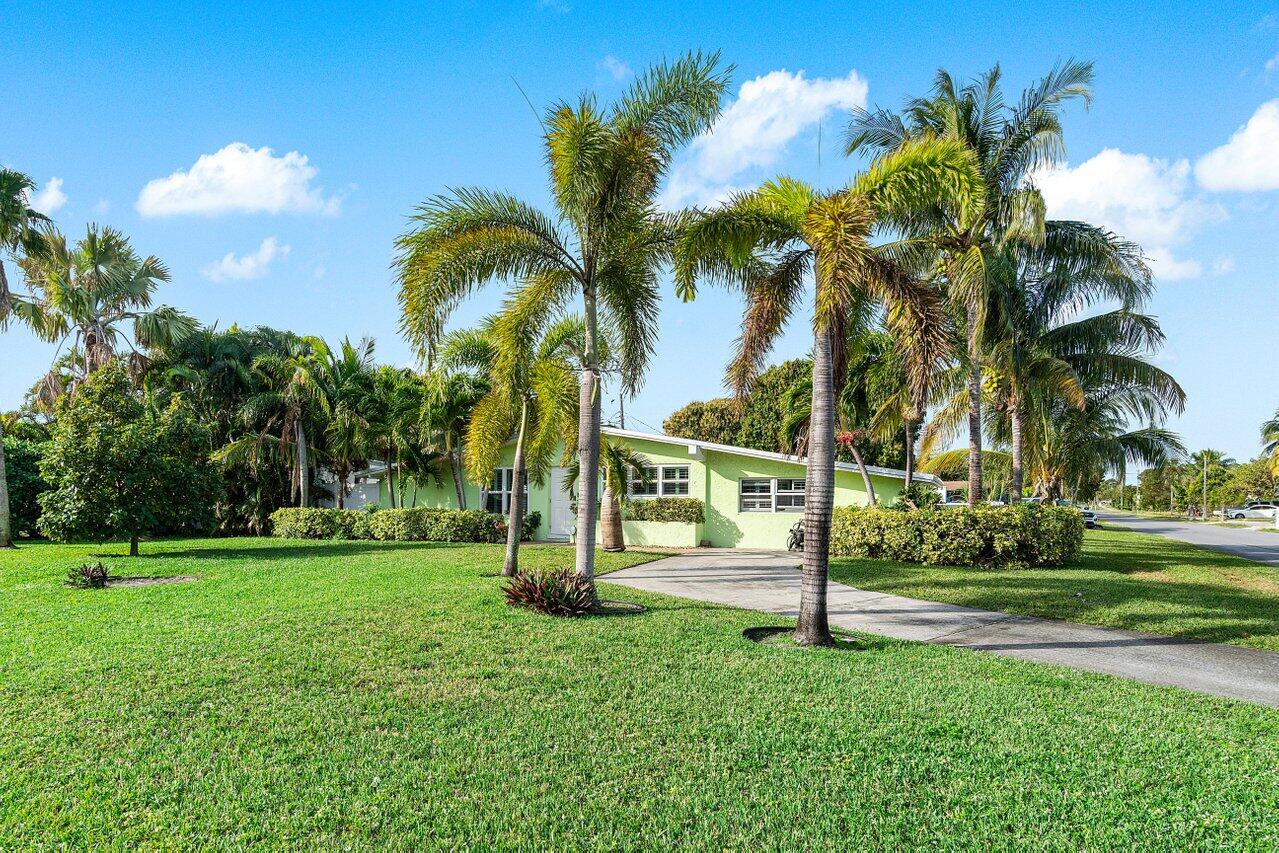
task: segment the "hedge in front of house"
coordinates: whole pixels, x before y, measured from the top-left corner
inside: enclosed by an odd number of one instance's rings
[[[704,504],[699,498],[661,497],[649,499],[633,499],[624,506],[623,515],[626,520],[665,522],[678,522],[695,524],[704,522]]]
[[[1083,523],[1081,514],[1073,508],[1025,504],[1005,507],[941,508],[907,511],[878,508],[843,507],[835,509],[831,532],[831,555],[874,558],[934,565],[985,565],[1058,566],[1076,558],[1082,545]]]
[[[291,507],[277,510],[271,517],[273,535],[282,538],[353,540],[468,542],[505,542],[507,518],[481,510],[460,510],[433,508],[413,508],[370,510],[348,510]],[[522,539],[531,539],[540,523],[540,513],[532,512],[525,515]]]

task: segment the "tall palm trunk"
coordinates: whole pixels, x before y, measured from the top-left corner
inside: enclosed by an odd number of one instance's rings
[[[386,467],[386,479],[388,484],[390,508],[396,508],[396,500],[395,479],[393,473],[391,452],[388,446],[384,456],[384,463]]]
[[[463,477],[461,471],[458,456],[453,447],[453,437],[451,429],[444,432],[446,455],[449,461],[450,469],[455,491],[458,509],[467,509],[466,497]]]
[[[877,496],[869,473],[860,452],[855,445],[851,445],[850,449],[862,477],[868,498],[868,505],[873,506],[877,504]]]
[[[5,457],[3,442],[3,428],[0,424],[0,548],[13,548],[11,525],[10,510]],[[0,296],[3,296],[4,291],[0,291]]]
[[[297,449],[297,458],[300,501],[299,506],[308,507],[310,494],[309,467],[306,437],[304,428],[299,420],[295,425],[295,430]]]
[[[1021,408],[1019,402],[1014,398],[1010,406],[1011,448],[1011,466],[1010,503],[1021,503],[1023,491],[1023,429]]]
[[[610,552],[620,552],[625,550],[621,510],[606,473],[604,488],[600,504],[600,522],[601,544],[602,550]]]
[[[524,502],[523,485],[526,477],[525,444],[528,410],[528,398],[522,401],[519,428],[514,455],[506,548],[502,574],[507,577],[512,577],[518,572],[518,552],[524,516]]]
[[[828,622],[827,602],[829,539],[834,494],[834,392],[833,388],[831,343],[828,329],[819,329],[814,336],[811,411],[809,434],[804,517],[804,542],[800,605],[795,640],[799,645],[833,646]]]
[[[909,490],[913,483],[915,464],[915,446],[914,421],[908,418],[904,422],[904,435],[905,469],[903,491]]]
[[[577,520],[576,529],[576,574],[593,585],[596,531],[600,446],[600,413],[598,357],[596,344],[597,316],[594,291],[589,287],[584,290],[585,362],[580,376],[578,442],[579,463]]]
[[[969,413],[968,506],[975,506],[980,502],[982,495],[982,441],[981,400],[982,382],[978,335],[978,313],[976,305],[969,305],[967,314],[969,369],[968,385],[969,401]]]

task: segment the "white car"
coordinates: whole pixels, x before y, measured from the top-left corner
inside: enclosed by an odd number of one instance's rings
[[[1272,502],[1249,502],[1243,507],[1228,507],[1225,511],[1227,517],[1234,520],[1253,519],[1273,519],[1279,504]]]

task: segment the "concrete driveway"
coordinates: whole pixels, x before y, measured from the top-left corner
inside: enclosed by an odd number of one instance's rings
[[[1250,529],[1222,527],[1207,523],[1196,523],[1144,518],[1133,514],[1103,511],[1097,513],[1102,525],[1120,526],[1139,532],[1159,535],[1274,566],[1279,566],[1279,533],[1267,532]]]
[[[867,591],[830,582],[828,607],[831,625],[850,630],[971,649],[1021,659],[1054,664],[1279,707],[1279,653],[1018,616]],[[800,590],[799,558],[786,552],[738,549],[703,549],[610,573],[600,581],[658,593],[794,617],[797,613]]]

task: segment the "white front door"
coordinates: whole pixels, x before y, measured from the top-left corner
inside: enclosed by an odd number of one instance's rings
[[[574,519],[571,508],[571,500],[567,485],[567,469],[560,467],[552,467],[550,474],[550,517],[548,521],[548,537],[555,539],[567,539],[573,531]]]

